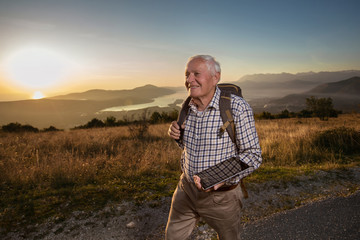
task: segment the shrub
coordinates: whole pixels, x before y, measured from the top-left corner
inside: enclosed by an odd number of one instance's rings
[[[109,116],[109,118],[108,116],[104,122],[105,126],[110,127],[112,127],[117,126],[116,119],[115,117],[111,116]]]
[[[149,123],[147,121],[141,120],[143,121],[136,121],[133,123],[128,125],[129,133],[130,131],[130,136],[135,139],[143,140],[149,135],[148,131],[149,127]]]
[[[159,112],[155,111],[150,117],[149,122],[152,124],[160,123],[164,123],[173,121],[177,120],[177,117],[179,113],[177,110],[174,110],[170,112],[163,112],[160,114]]]
[[[313,143],[315,146],[324,150],[332,151],[336,153],[351,154],[360,153],[360,132],[355,130],[354,128],[339,127],[332,129],[326,130],[316,135],[313,141]]]
[[[155,111],[155,113],[154,111],[150,118],[150,123],[160,123],[161,121],[161,114],[159,112]]]
[[[36,128],[30,125],[21,125],[21,124],[17,122],[15,123],[10,123],[6,125],[2,126],[2,130],[5,132],[39,132],[39,129]]]
[[[256,116],[257,119],[275,119],[275,115],[274,117],[270,112],[263,111],[265,112],[263,112],[259,115]]]
[[[321,120],[328,120],[329,117],[336,117],[338,116],[338,112],[334,109],[333,104],[333,100],[330,98],[318,98],[311,96],[313,97],[307,98],[306,99],[306,104],[309,111],[313,112],[313,115],[317,117]]]
[[[51,126],[49,128],[45,128],[41,131],[46,132],[51,132],[62,131],[62,130],[55,128],[57,127]]]

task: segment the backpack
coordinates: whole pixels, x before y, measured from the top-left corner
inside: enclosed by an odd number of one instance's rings
[[[223,123],[218,134],[222,135],[226,130],[233,143],[237,146],[236,143],[235,125],[231,108],[231,94],[233,94],[242,97],[242,92],[240,87],[236,85],[232,84],[223,83],[217,85],[221,91],[219,103],[220,113]],[[189,110],[189,104],[191,100],[190,95],[183,103],[178,117],[177,122],[180,127],[181,133],[181,140],[183,136],[184,129],[181,129],[181,127],[185,120],[188,114]],[[240,183],[245,198],[248,198],[248,194],[242,179],[241,178]]]

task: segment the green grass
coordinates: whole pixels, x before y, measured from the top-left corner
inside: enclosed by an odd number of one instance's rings
[[[1,200],[0,205],[3,210],[1,217],[1,226],[6,232],[31,223],[39,223],[49,218],[53,218],[59,221],[66,219],[74,211],[95,211],[103,208],[108,204],[112,202],[133,201],[137,204],[141,204],[145,201],[157,200],[162,198],[171,196],[178,182],[179,172],[167,172],[149,174],[147,173],[137,176],[114,179],[105,183],[100,183],[77,186],[65,186],[57,189],[49,188],[11,188],[1,189]]]
[[[269,181],[282,181],[287,182],[295,180],[298,176],[307,175],[311,175],[315,174],[318,170],[325,171],[330,171],[336,169],[341,169],[339,170],[345,169],[349,167],[353,167],[360,166],[360,156],[353,156],[351,163],[342,164],[344,163],[334,164],[327,162],[320,164],[308,164],[294,167],[280,166],[276,167],[272,166],[262,166],[248,177],[247,177],[245,181],[250,182],[257,183],[261,183]]]

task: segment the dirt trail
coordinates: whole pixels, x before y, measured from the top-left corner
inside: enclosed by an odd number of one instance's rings
[[[166,223],[171,201],[171,198],[164,198],[158,201],[149,202],[141,206],[135,206],[133,203],[127,202],[109,206],[100,211],[91,213],[79,212],[74,212],[71,218],[64,221],[57,219],[49,219],[46,223],[39,225],[29,226],[33,231],[29,233],[25,230],[21,232],[12,232],[1,238],[4,239],[31,239],[62,240],[66,239],[107,240],[115,239],[120,240],[144,240],[149,239],[153,240],[163,239],[164,230]],[[299,207],[315,201],[321,200],[337,196],[346,196],[360,189],[360,167],[355,168],[329,171],[318,171],[313,175],[296,177],[298,178],[291,182],[275,181],[271,181],[259,184],[257,183],[247,183],[250,198],[244,202],[243,217],[244,226],[255,221],[278,212]],[[200,222],[190,238],[192,240],[202,240],[209,239],[216,234],[208,225]]]

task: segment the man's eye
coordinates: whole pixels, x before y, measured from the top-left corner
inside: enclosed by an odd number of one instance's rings
[[[196,72],[193,74],[196,76],[200,75],[200,73]]]

